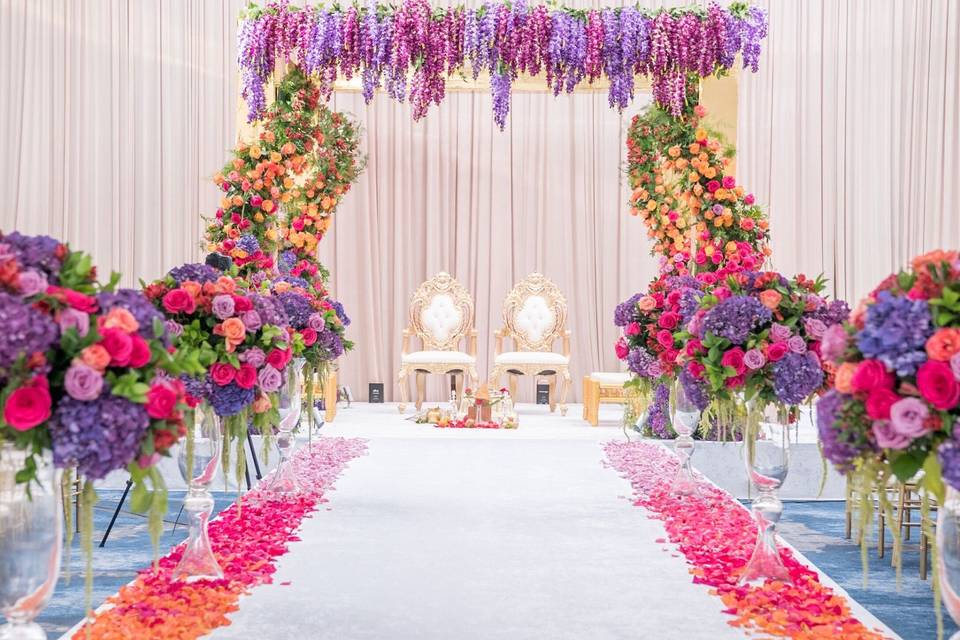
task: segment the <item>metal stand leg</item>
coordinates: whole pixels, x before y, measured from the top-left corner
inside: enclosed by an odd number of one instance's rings
[[[255,470],[255,475],[258,480],[262,479],[262,475],[257,455],[252,438],[248,430],[247,436],[248,444]],[[248,483],[249,486],[249,480]]]
[[[99,545],[100,548],[104,547],[107,540],[118,517],[129,491],[132,485],[132,481],[128,479],[124,491],[107,528]]]

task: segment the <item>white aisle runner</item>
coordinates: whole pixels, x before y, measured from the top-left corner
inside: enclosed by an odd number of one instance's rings
[[[394,409],[385,406],[373,415],[362,409],[341,412],[328,434],[369,437],[369,455],[354,461],[337,482],[329,504],[303,525],[300,541],[280,560],[274,584],[258,587],[243,599],[231,625],[218,630],[210,637],[256,639],[559,639],[647,638],[651,640],[744,638],[743,633],[727,625],[720,600],[692,582],[682,557],[672,557],[656,539],[666,537],[661,526],[624,498],[631,489],[613,470],[602,467],[603,453],[598,443],[620,435],[616,429],[588,429],[576,421],[536,416],[527,419],[518,432],[445,430],[402,422]]]

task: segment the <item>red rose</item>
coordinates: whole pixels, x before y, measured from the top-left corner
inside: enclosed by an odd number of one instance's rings
[[[209,369],[211,377],[216,384],[220,386],[225,386],[234,380],[234,379],[238,370],[228,363],[215,363]]]
[[[290,359],[291,355],[289,350],[272,349],[267,356],[266,362],[281,372],[285,368]]]
[[[148,415],[155,419],[162,420],[170,418],[176,409],[178,399],[176,391],[164,383],[157,383],[152,385],[147,393],[147,399],[146,408]]]
[[[629,351],[629,347],[624,339],[620,337],[615,345],[615,351],[618,359],[623,360],[627,358]]]
[[[691,357],[695,356],[701,352],[703,348],[703,344],[700,340],[696,338],[691,338],[687,343],[685,347],[685,351],[687,355]]]
[[[133,351],[133,341],[130,335],[119,329],[113,328],[111,329],[106,329],[101,332],[102,338],[99,344],[104,347],[109,354],[111,358],[109,366],[124,367],[129,365]]]
[[[669,311],[662,314],[658,322],[659,326],[665,329],[673,329],[679,324],[679,315]]]
[[[132,349],[129,361],[129,366],[137,369],[145,366],[150,362],[152,354],[148,343],[139,334],[131,334]]]
[[[661,329],[656,335],[657,342],[664,348],[672,348],[674,344],[673,334],[669,330],[665,329]]]
[[[698,361],[694,361],[689,363],[688,370],[694,377],[698,379],[702,379],[705,371],[705,366]]]
[[[743,385],[745,381],[745,375],[738,375],[726,379],[724,382],[726,388],[731,389],[737,388]]]
[[[737,376],[744,373],[746,369],[746,366],[744,362],[744,352],[740,347],[736,347],[725,352],[722,357],[721,364],[725,367],[732,367],[735,371]]]
[[[894,377],[892,372],[888,371],[885,365],[878,360],[872,359],[868,359],[861,362],[854,373],[851,382],[852,389],[857,392],[864,392],[869,393],[879,388],[892,389],[894,385]]]
[[[902,398],[890,389],[879,387],[870,392],[865,404],[867,415],[874,420],[890,420],[890,407]]]
[[[162,453],[170,449],[176,442],[178,438],[176,434],[168,430],[161,429],[154,432],[154,447],[155,451]]]
[[[250,299],[245,296],[233,295],[235,314],[239,314],[253,309],[253,305]]]
[[[917,372],[917,386],[922,396],[934,407],[939,410],[949,410],[956,406],[960,400],[960,386],[954,377],[950,366],[945,362],[929,360],[920,367]]]
[[[152,301],[159,299],[167,292],[167,288],[164,284],[157,282],[159,283],[152,283],[143,288],[143,292],[146,297]]]
[[[721,183],[716,180],[710,180],[706,186],[708,192],[713,193],[717,191],[721,187]]]
[[[26,431],[33,428],[49,419],[51,412],[52,399],[50,395],[46,378],[37,376],[28,383],[12,392],[7,399],[4,409],[4,421],[17,431]]]
[[[311,346],[316,342],[317,338],[317,331],[309,327],[307,327],[301,330],[301,334],[303,337],[304,344],[307,346]]]
[[[253,388],[257,381],[257,372],[255,367],[248,363],[243,363],[237,371],[235,377],[236,384],[244,389],[248,389]]]
[[[776,342],[768,345],[766,354],[769,361],[775,362],[783,358],[788,352],[789,348],[785,342]]]
[[[164,307],[167,312],[172,314],[181,313],[190,314],[194,312],[196,308],[196,303],[192,295],[184,289],[178,288],[167,292],[163,297],[162,302]]]

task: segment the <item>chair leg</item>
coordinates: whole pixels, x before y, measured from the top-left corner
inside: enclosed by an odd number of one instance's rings
[[[408,390],[407,379],[408,373],[405,368],[398,373],[398,382],[400,390],[400,396],[401,400],[398,407],[400,413],[404,412],[406,408],[406,404],[408,400]]]
[[[922,530],[920,533],[920,574],[921,580],[927,580],[928,572],[928,538]]]
[[[549,408],[551,413],[555,412],[557,405],[557,392],[556,394],[559,375],[555,374],[550,377],[549,386]]]
[[[566,416],[568,408],[566,402],[568,393],[572,384],[571,377],[569,371],[565,369],[562,373],[560,397],[559,404],[561,416]],[[599,396],[597,401],[599,404]]]
[[[425,372],[417,371],[416,374],[417,397],[415,406],[418,413],[421,409],[425,398],[426,376]]]
[[[464,381],[467,375],[466,371],[463,371],[458,374],[454,374],[454,380],[456,396],[458,400],[463,396],[464,385]]]
[[[885,527],[886,517],[881,508],[879,512],[878,523],[878,557],[881,559],[885,557]]]
[[[594,427],[598,426],[599,420],[599,384],[587,377],[584,383],[584,402],[586,414],[586,419],[589,424]]]
[[[848,479],[846,486],[845,505],[845,539],[851,539],[852,535],[852,494],[851,485]]]
[[[583,381],[582,395],[583,397],[583,405],[582,418],[584,421],[588,421],[588,413],[589,383],[590,379],[589,376],[584,376]]]
[[[901,537],[903,534],[904,512],[905,502],[907,498],[907,494],[905,486],[901,485],[899,490],[899,494],[897,507],[896,522],[897,532]],[[897,561],[896,554],[891,554],[895,557],[892,558],[892,565]]]
[[[253,442],[252,437],[248,430],[247,434],[247,438],[249,449],[251,454],[257,480],[262,480],[262,475],[256,450]],[[249,486],[249,480],[248,483]]]
[[[518,383],[518,378],[517,374],[512,373],[508,373],[508,379],[509,391],[512,398],[516,399],[517,395]]]
[[[324,400],[325,404],[324,419],[327,424],[334,421],[336,415],[338,398],[338,379],[336,371],[328,373],[325,383],[324,390]]]

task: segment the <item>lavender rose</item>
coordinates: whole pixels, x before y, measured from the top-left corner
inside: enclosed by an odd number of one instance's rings
[[[258,378],[258,383],[261,390],[267,393],[277,392],[282,385],[283,381],[282,375],[280,371],[270,365],[266,365],[259,371]]]
[[[266,357],[264,351],[258,347],[252,347],[242,353],[238,356],[241,362],[245,362],[258,369],[262,366],[266,360]]]
[[[307,324],[308,326],[318,332],[322,331],[326,325],[323,315],[320,313],[312,313],[308,319]]]
[[[233,315],[235,308],[235,304],[233,298],[228,295],[222,294],[214,297],[212,301],[212,309],[213,313],[218,319],[223,320],[229,318]]]
[[[757,370],[763,367],[767,361],[763,353],[758,349],[754,348],[747,351],[744,355],[744,363],[750,370]]]
[[[173,320],[166,320],[164,323],[168,334],[174,337],[178,337],[182,335],[183,331],[183,326],[179,323]]]
[[[73,308],[66,308],[61,310],[57,318],[61,333],[65,333],[68,329],[72,328],[76,329],[80,337],[85,337],[89,331],[90,321],[88,314]]]
[[[844,327],[838,323],[830,326],[823,335],[821,342],[821,354],[825,360],[835,362],[841,359],[848,346],[848,336]]]
[[[790,337],[787,341],[787,346],[793,353],[802,354],[806,352],[807,348],[805,340],[801,336],[795,335]]]
[[[45,275],[32,269],[21,271],[18,277],[18,286],[22,297],[29,297],[45,291],[48,285],[47,279]]]
[[[811,337],[816,340],[822,339],[827,329],[826,325],[822,320],[815,318],[808,318],[804,320],[804,324],[807,334]]]
[[[261,328],[262,324],[262,320],[259,313],[255,310],[250,310],[245,312],[241,315],[241,319],[246,328],[250,331],[255,331]]]
[[[777,323],[771,324],[769,335],[771,342],[784,342],[790,339],[791,335],[791,330],[784,325]]]
[[[76,400],[89,401],[96,399],[101,393],[104,383],[103,376],[96,370],[82,363],[75,363],[67,370],[64,380],[64,386],[68,394]]]
[[[929,410],[925,402],[915,397],[905,397],[890,406],[890,420],[893,430],[901,435],[914,439],[927,433],[925,422],[929,415]]]

